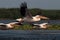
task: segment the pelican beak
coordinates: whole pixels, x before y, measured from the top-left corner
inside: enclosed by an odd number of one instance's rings
[[[48,17],[40,16],[41,19],[48,19],[46,20],[50,19]]]
[[[46,17],[45,19],[51,19],[47,17]]]

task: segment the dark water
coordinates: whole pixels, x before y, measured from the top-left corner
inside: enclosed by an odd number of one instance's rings
[[[5,40],[60,40],[60,30],[7,30],[3,31],[5,30],[0,30],[0,39]]]
[[[50,24],[60,24],[60,20],[42,20],[38,22],[35,23],[41,23],[48,22]],[[0,23],[6,23],[15,22],[17,20],[0,20]]]

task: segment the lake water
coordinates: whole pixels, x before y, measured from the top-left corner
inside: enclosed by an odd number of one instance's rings
[[[35,23],[41,23],[48,22],[50,24],[60,24],[60,20],[42,20],[38,22]],[[0,20],[0,23],[6,23],[15,22],[17,20]]]
[[[0,30],[0,39],[3,40],[60,40],[60,30]]]

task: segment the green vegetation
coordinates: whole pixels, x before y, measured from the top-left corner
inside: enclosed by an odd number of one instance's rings
[[[32,15],[34,15],[38,14],[46,16],[50,18],[51,19],[60,19],[60,10],[47,10],[35,8],[31,9],[29,9]],[[8,9],[4,8],[0,8],[0,20],[1,18],[5,18],[9,19],[7,18],[11,19],[15,19],[21,17],[20,13],[20,9],[18,8],[6,8]]]
[[[13,8],[9,9],[8,7],[8,9],[2,8],[0,10],[0,18],[8,18],[13,19],[17,18],[21,16],[19,12],[19,8]]]
[[[50,30],[60,30],[60,25],[52,25],[47,29]]]
[[[28,24],[28,26],[26,23],[25,25],[19,26],[15,26],[14,30],[34,30],[36,29],[32,29],[34,28],[32,26]],[[45,30],[60,30],[60,25],[52,25],[50,26]],[[37,28],[36,30],[38,30]]]
[[[28,24],[24,24],[26,25],[19,26],[15,26],[14,30],[32,30],[32,26]]]

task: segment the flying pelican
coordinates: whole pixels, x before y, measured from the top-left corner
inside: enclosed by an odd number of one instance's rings
[[[43,23],[39,24],[32,24],[33,28],[39,27],[38,28],[44,29],[48,28],[49,24],[47,23]]]
[[[38,15],[31,17],[27,17],[16,19],[17,21],[22,22],[36,22],[41,20],[42,19],[48,19],[50,18],[43,16]]]
[[[15,25],[23,25],[21,23],[17,22],[12,22],[7,24],[1,23],[0,24],[0,29],[10,29],[14,28]]]
[[[32,16],[30,12],[27,8],[27,3],[25,2],[21,4],[20,10],[21,14],[23,17],[24,18],[20,18],[16,19],[17,21],[22,22],[33,22],[40,21],[42,19],[50,19],[47,17],[39,15],[33,16]]]

